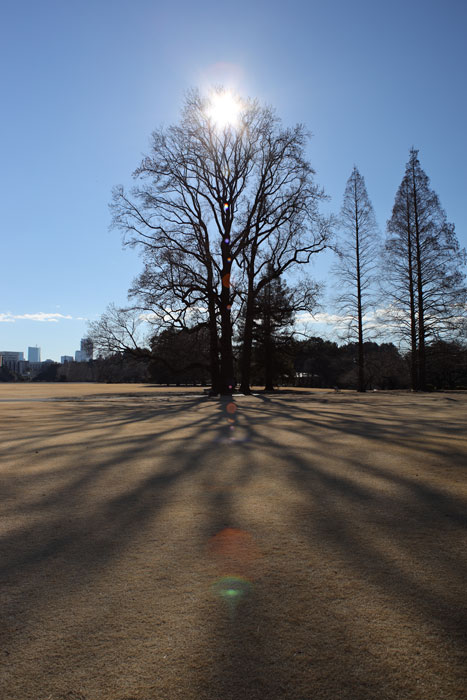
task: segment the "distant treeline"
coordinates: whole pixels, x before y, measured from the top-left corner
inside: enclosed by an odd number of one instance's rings
[[[153,339],[151,351],[141,358],[136,358],[129,353],[123,353],[82,363],[50,364],[32,381],[65,382],[146,382],[161,385],[189,385],[210,386],[209,353],[207,338],[178,332]],[[273,365],[274,386],[290,386],[350,389],[358,389],[358,346],[355,342],[342,345],[316,337],[305,340],[290,339],[274,349],[268,359]],[[410,388],[410,352],[401,352],[393,343],[366,342],[365,346],[366,368],[366,389],[394,390]],[[467,347],[457,342],[439,341],[427,346],[427,390],[467,389]],[[252,364],[252,385],[266,386],[265,362],[261,346],[257,345],[254,349]],[[0,368],[0,381],[21,381],[5,368]]]

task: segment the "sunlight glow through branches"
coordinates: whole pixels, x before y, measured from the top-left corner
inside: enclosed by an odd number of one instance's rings
[[[222,130],[228,127],[234,127],[238,124],[241,107],[240,101],[230,91],[213,93],[210,98],[206,112],[208,117],[218,129]]]

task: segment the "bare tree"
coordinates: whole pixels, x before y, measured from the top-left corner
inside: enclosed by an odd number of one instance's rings
[[[341,292],[336,301],[339,309],[347,319],[346,338],[348,342],[356,341],[358,348],[358,391],[365,392],[365,367],[364,344],[370,331],[374,325],[368,318],[370,310],[375,307],[375,297],[373,292],[375,279],[375,263],[378,247],[378,231],[373,208],[367,193],[364,179],[355,166],[347,182],[339,221],[342,238],[339,244],[339,263],[334,269],[340,283]]]
[[[110,304],[98,320],[88,323],[88,335],[98,356],[106,357],[125,352],[137,357],[150,357],[150,352],[142,330],[144,319],[138,311],[131,309],[118,308],[114,304]]]
[[[191,345],[186,342],[187,335],[192,336],[192,347],[203,346],[200,342],[205,324],[192,325],[188,328],[168,322],[162,324],[155,314],[143,314],[138,308],[118,308],[112,303],[97,321],[88,323],[88,337],[100,357],[106,358],[118,355],[148,362],[163,364],[175,376],[194,370],[206,370],[206,362],[202,353],[180,354],[180,338],[185,338],[185,345]],[[172,350],[168,340],[173,339]]]
[[[318,204],[324,197],[324,193],[316,189],[307,192],[300,186],[307,209],[303,211],[298,196],[296,202],[297,206],[291,208],[282,222],[274,229],[264,232],[261,226],[254,226],[249,243],[242,252],[241,264],[246,286],[241,365],[241,392],[249,393],[251,355],[255,307],[259,298],[266,287],[288,273],[309,263],[312,256],[324,250],[330,243],[332,219],[321,217],[318,212]],[[310,312],[316,307],[321,287],[305,273],[301,272],[300,282],[293,284],[293,312],[305,311]],[[266,200],[265,206],[275,206],[273,193]]]
[[[465,327],[465,319],[467,308],[467,291],[465,283],[466,252],[460,248],[453,225],[448,222],[437,195],[430,187],[429,179],[421,167],[416,149],[412,148],[403,179],[397,192],[391,218],[387,225],[388,234],[385,246],[385,290],[390,312],[389,317],[394,327],[411,348],[411,386],[413,390],[426,390],[426,346],[429,341],[455,338]]]
[[[284,130],[270,108],[260,107],[255,101],[237,102],[239,109],[237,124],[227,123],[220,127],[213,116],[212,101],[227,95],[220,88],[212,98],[203,98],[195,91],[188,95],[180,124],[153,133],[150,154],[142,160],[134,175],[139,184],[128,196],[121,187],[115,189],[113,203],[114,224],[123,231],[127,242],[145,250],[145,270],[130,292],[147,306],[156,304],[161,318],[169,314],[186,323],[188,312],[196,308],[197,323],[206,323],[210,330],[213,388],[229,394],[233,385],[232,307],[238,295],[232,284],[232,274],[236,269],[243,275],[245,261],[265,250],[283,257],[276,267],[280,275],[286,263],[306,262],[311,251],[323,246],[328,232],[317,214],[317,203],[323,195],[313,183],[313,171],[304,158],[305,131],[302,126]],[[320,230],[321,244],[316,246],[316,227]],[[251,281],[251,264],[246,277]]]
[[[167,329],[189,332],[196,332],[204,327],[209,329],[210,369],[213,392],[217,393],[219,389],[219,378],[218,315],[216,291],[212,283],[213,270],[207,258],[204,266],[175,248],[159,250],[148,245],[144,247],[144,267],[142,272],[134,281],[128,295],[136,310],[150,315],[152,325],[160,332]]]

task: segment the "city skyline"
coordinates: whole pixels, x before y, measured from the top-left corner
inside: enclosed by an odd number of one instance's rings
[[[272,106],[287,127],[301,121],[313,134],[307,152],[318,182],[331,198],[322,211],[339,213],[347,180],[355,163],[365,179],[382,236],[412,145],[420,149],[420,161],[456,230],[461,246],[467,246],[467,216],[464,205],[467,182],[466,94],[463,85],[466,63],[465,32],[467,9],[461,2],[394,2],[386,16],[366,0],[349,5],[341,0],[328,7],[316,3],[292,2],[286,33],[279,3],[255,7],[240,1],[226,31],[216,4],[209,2],[197,7],[182,3],[184,19],[180,24],[180,7],[161,9],[148,0],[140,0],[137,11],[129,12],[127,4],[116,0],[109,21],[108,4],[81,3],[79,9],[53,2],[8,7],[4,14],[5,37],[1,47],[4,94],[1,135],[3,159],[1,179],[3,228],[2,273],[0,280],[0,347],[27,348],[31,340],[43,349],[43,356],[57,361],[86,335],[87,322],[98,319],[108,304],[126,305],[126,292],[143,265],[135,250],[122,250],[119,232],[109,230],[111,189],[120,183],[131,187],[131,174],[148,148],[151,131],[178,121],[186,90],[223,84]],[[335,310],[326,304],[312,327],[316,335],[331,336],[336,319]],[[329,296],[334,282],[329,273],[333,255],[318,255],[312,270],[317,279],[327,283]],[[416,91],[410,66],[417,62]]]
[[[27,361],[25,358],[25,351],[11,348],[6,348],[0,349],[0,359],[6,355],[17,355],[19,361],[37,364],[46,363],[52,361],[57,362],[59,361],[48,357],[44,360],[41,359],[41,347],[37,346],[28,346],[27,357]],[[87,361],[93,357],[92,344],[87,337],[85,337],[80,339],[80,349],[76,349],[73,355],[61,355],[59,363],[62,363],[72,361]]]

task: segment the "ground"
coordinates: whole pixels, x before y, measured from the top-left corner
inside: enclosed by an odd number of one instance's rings
[[[273,395],[236,396],[232,401],[204,396],[201,389],[163,389],[140,385],[6,385],[0,385],[0,678],[3,700],[465,700],[467,673],[467,392],[416,395],[402,392],[353,393],[322,390],[283,390]]]

